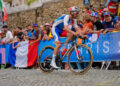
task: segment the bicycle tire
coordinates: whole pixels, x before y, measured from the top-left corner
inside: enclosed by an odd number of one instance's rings
[[[87,66],[87,70],[86,68],[85,70],[81,72],[77,72],[73,71],[70,65],[69,59],[70,61],[70,56],[74,48],[73,46],[68,53],[67,59],[67,63],[71,72],[78,75],[82,75],[89,71],[92,66],[93,60],[93,55],[91,49],[87,46],[83,44],[79,44],[78,46],[77,44],[77,48],[79,46],[83,46],[87,49],[90,54],[90,63],[88,67]]]
[[[53,72],[54,68],[50,67],[52,68],[49,70],[45,70],[43,66],[42,65],[43,63],[41,61],[41,56],[43,52],[47,49],[55,50],[53,49],[55,48],[51,46],[47,46],[45,47],[41,50],[38,58],[38,62],[40,69],[43,73],[49,73]]]

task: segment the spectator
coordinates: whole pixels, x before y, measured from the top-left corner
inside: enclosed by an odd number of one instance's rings
[[[99,13],[102,14],[104,9],[104,4],[102,3],[101,2],[100,7]]]
[[[102,25],[102,24],[98,18],[98,14],[95,12],[93,13],[91,13],[91,20],[93,24],[93,26],[95,31],[101,30],[103,28]]]
[[[50,23],[45,23],[44,27],[47,28],[51,29],[50,28]]]
[[[42,39],[42,41],[46,40],[50,40],[49,33],[50,33],[50,29],[46,27],[45,28],[43,31],[44,35]]]
[[[39,29],[42,33],[44,29],[44,26],[42,25],[40,25]]]
[[[50,29],[47,31],[49,31],[49,35],[48,33],[49,38],[53,38],[52,34],[51,33],[51,28],[52,24],[46,23],[45,26],[46,29]]]
[[[1,45],[2,36],[1,38],[2,31],[0,27],[0,43]]]
[[[24,33],[23,32],[19,32],[17,35],[17,41],[13,41],[12,46],[13,49],[15,49],[19,47],[20,46],[19,42],[23,41],[24,39]],[[17,42],[19,43],[15,46],[15,42]]]
[[[18,26],[16,29],[17,32],[22,32],[22,28]]]
[[[18,31],[14,30],[12,31],[13,37],[13,41],[17,40],[17,37]]]
[[[13,36],[11,32],[11,31],[8,30],[8,26],[6,25],[4,25],[3,28],[6,35],[5,40],[5,44],[10,43],[13,41]]]
[[[43,36],[40,30],[39,29],[37,24],[33,24],[34,30],[33,34],[33,38],[35,41],[30,43],[30,45],[35,44],[33,43],[39,42],[42,38]]]
[[[89,7],[85,7],[83,10],[83,17],[86,15],[90,15],[92,13],[89,11]]]
[[[29,40],[33,40],[33,30],[30,25],[27,25],[26,29],[27,27],[27,35]]]
[[[22,33],[23,31],[24,37],[23,41],[30,40],[30,38],[28,36],[27,30],[23,30]]]
[[[5,34],[3,30],[1,33],[1,44],[4,44],[5,42]]]
[[[90,16],[88,14],[84,16],[83,21],[84,24],[83,25],[82,31],[86,34],[92,33],[93,29],[93,25],[91,21]]]
[[[106,12],[104,13],[104,17],[105,19],[103,23],[102,23],[104,31],[103,34],[104,35],[107,33],[105,32],[110,32],[115,30],[116,27],[117,29],[116,21],[113,19],[111,17],[109,13],[110,12]]]

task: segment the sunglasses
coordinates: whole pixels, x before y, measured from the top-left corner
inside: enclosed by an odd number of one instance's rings
[[[71,12],[78,15],[80,13],[78,12]]]

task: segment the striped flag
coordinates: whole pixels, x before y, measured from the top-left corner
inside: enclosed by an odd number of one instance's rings
[[[10,49],[9,58],[9,62],[12,66],[17,67],[23,68],[33,66],[37,60],[38,45],[40,43],[36,43],[31,46],[29,45],[30,41],[22,41],[24,42],[20,42],[20,47],[19,47],[16,49],[12,49],[12,45],[11,43]],[[18,43],[15,44],[15,45],[16,46]]]
[[[88,34],[88,39],[91,41],[89,42],[95,43],[99,37],[100,33],[96,33],[92,34]]]
[[[5,7],[3,0],[0,0],[0,12],[2,9],[3,13],[3,21],[6,21],[7,17],[7,13]]]

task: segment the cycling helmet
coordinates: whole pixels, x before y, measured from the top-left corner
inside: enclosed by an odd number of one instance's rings
[[[69,8],[69,12],[79,12],[79,8],[76,6],[71,7]]]

